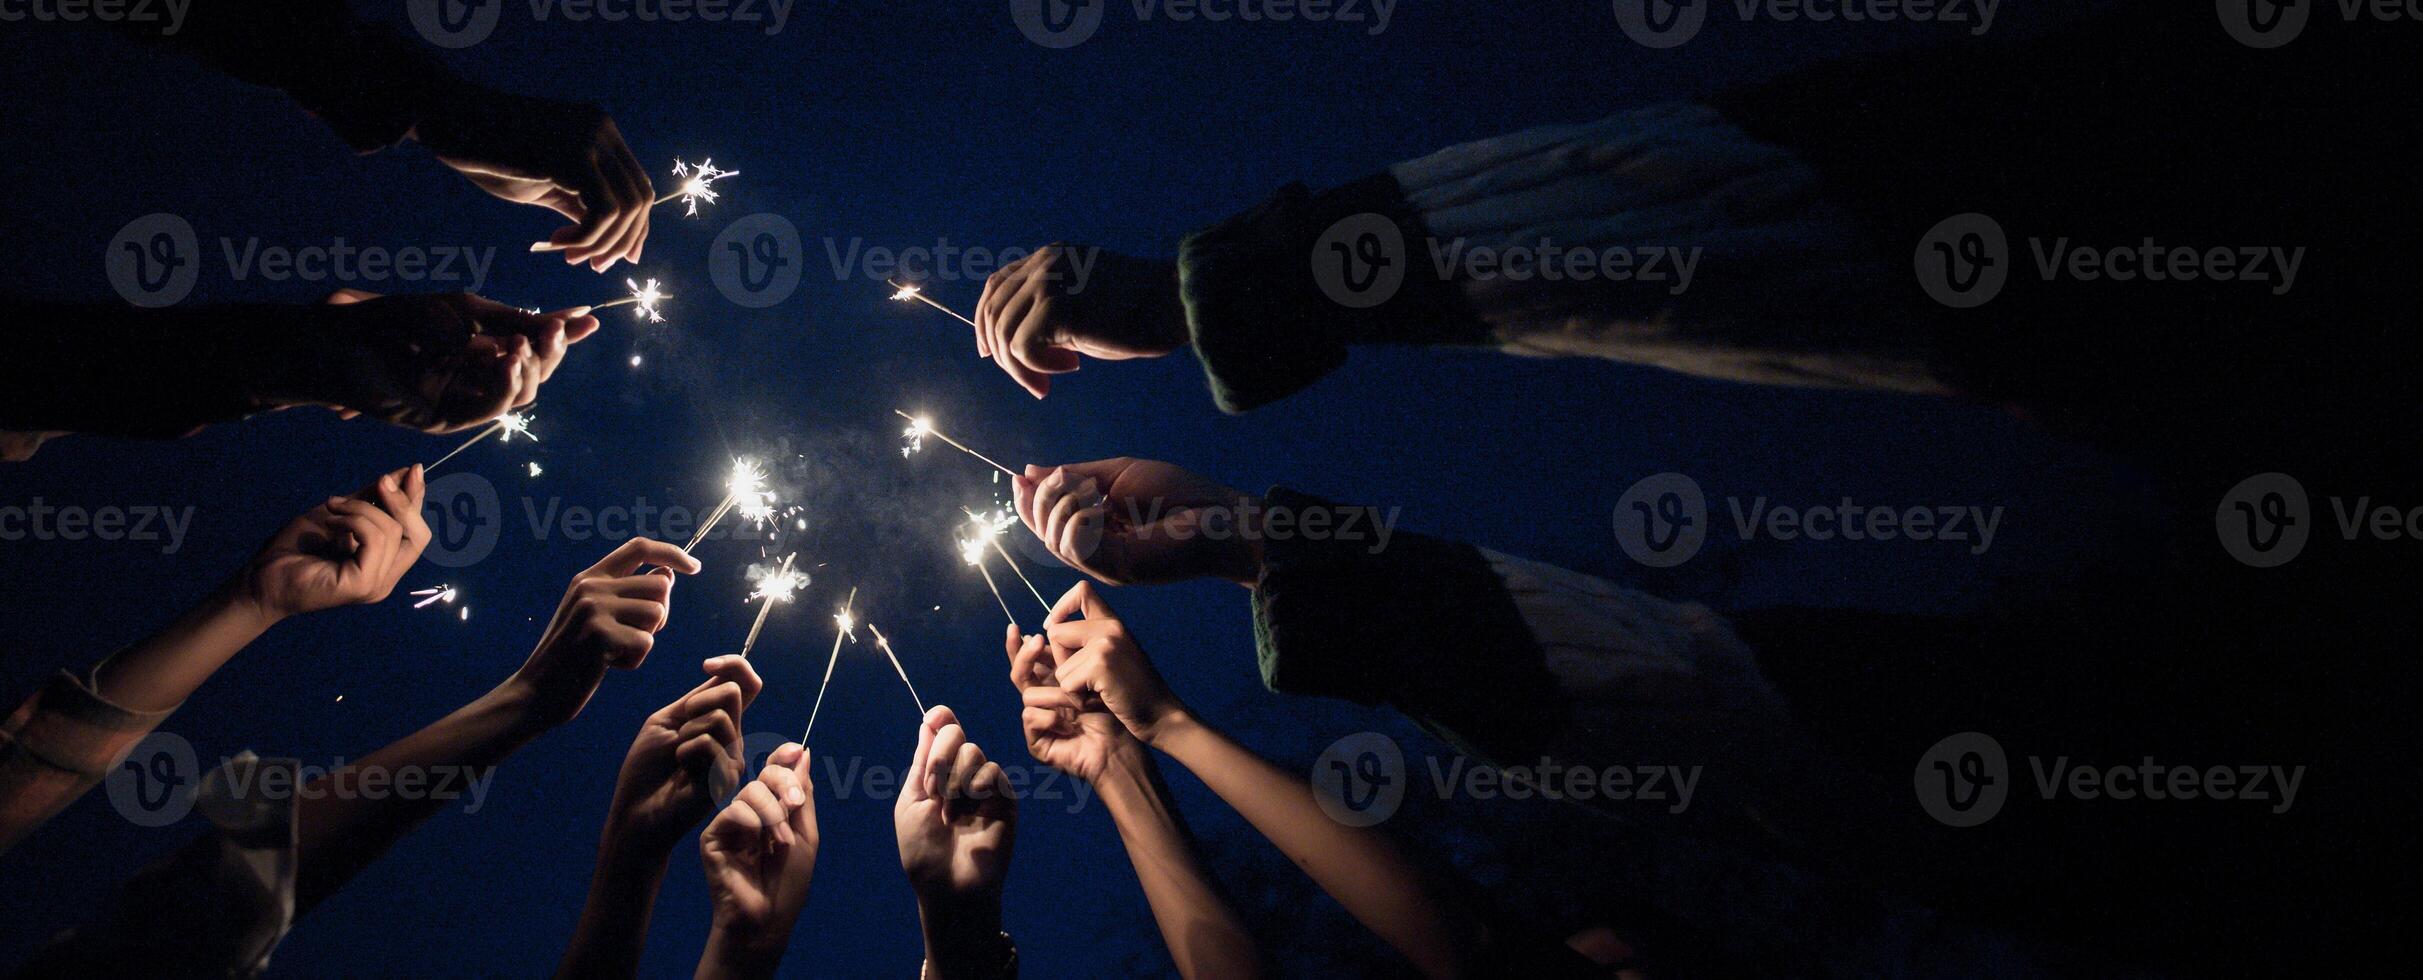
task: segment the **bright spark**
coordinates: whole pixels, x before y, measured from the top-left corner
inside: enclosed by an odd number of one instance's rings
[[[529,477],[536,478],[542,475],[544,471],[540,464],[533,462],[527,464]]]
[[[901,450],[904,458],[922,451],[925,438],[933,432],[931,418],[923,417],[911,418],[911,424],[902,432],[906,442]]]
[[[921,295],[921,287],[910,285],[903,285],[890,298],[894,301],[904,302],[916,299]]]
[[[528,430],[533,418],[520,413],[507,412],[497,420],[501,428],[499,435],[499,443],[509,443],[514,435],[522,435],[534,442],[539,440]]]
[[[415,610],[439,603],[453,604],[458,597],[458,590],[450,585],[442,584],[412,592],[411,596],[425,597],[413,606]]]
[[[766,475],[761,465],[754,460],[736,459],[734,470],[727,484],[727,490],[732,502],[732,508],[745,519],[762,523],[771,518],[774,512],[775,493],[765,486]]]
[[[810,583],[810,577],[807,573],[790,569],[790,558],[786,558],[782,564],[762,571],[752,566],[748,573],[756,580],[755,590],[750,594],[749,599],[765,599],[771,602],[791,602],[796,592]]]
[[[714,167],[710,158],[693,167],[677,159],[672,171],[677,178],[684,178],[675,195],[683,201],[687,209],[687,216],[694,217],[698,215],[698,206],[701,201],[712,205],[718,201],[720,195],[710,187],[714,182],[723,178],[738,175],[738,171],[726,171]]]
[[[631,293],[630,300],[634,304],[635,316],[651,323],[662,323],[666,321],[661,311],[661,305],[665,299],[671,298],[671,294],[662,291],[660,280],[653,278],[648,279],[644,285],[627,278],[625,282]]]

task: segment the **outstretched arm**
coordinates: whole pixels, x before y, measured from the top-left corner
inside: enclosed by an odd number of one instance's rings
[[[1011,657],[1011,679],[1023,699],[1022,723],[1031,753],[1039,760],[1090,783],[1105,802],[1178,971],[1187,978],[1262,976],[1265,965],[1257,945],[1204,868],[1196,843],[1170,796],[1150,753],[1097,701],[1088,705],[1058,686],[1044,636],[1022,638],[1012,625],[1005,645]]]
[[[306,787],[297,815],[297,915],[333,893],[449,801],[435,793],[370,795],[346,790],[366,777],[383,782],[417,772],[428,780],[445,773],[484,794],[494,767],[531,738],[576,716],[611,667],[636,668],[667,621],[673,577],[664,571],[695,573],[701,566],[673,545],[635,538],[574,579],[538,647],[521,669],[492,691],[437,722]],[[644,564],[657,564],[658,573],[640,573]]]
[[[1058,679],[1072,698],[1095,697],[1142,741],[1171,755],[1232,806],[1351,913],[1430,977],[1461,976],[1476,965],[1476,954],[1489,940],[1488,929],[1475,910],[1453,898],[1378,830],[1341,824],[1323,813],[1307,780],[1269,764],[1194,717],[1166,686],[1120,620],[1089,584],[1081,582],[1062,598],[1046,622]]]

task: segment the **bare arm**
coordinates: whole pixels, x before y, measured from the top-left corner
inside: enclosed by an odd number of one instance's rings
[[[1133,865],[1171,955],[1181,974],[1188,978],[1248,978],[1264,976],[1264,966],[1257,945],[1205,873],[1182,815],[1173,807],[1151,756],[1138,750],[1130,759],[1116,761],[1096,784]]]

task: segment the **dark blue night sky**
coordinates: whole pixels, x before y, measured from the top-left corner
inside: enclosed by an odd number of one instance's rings
[[[1686,49],[1656,53],[1625,42],[1603,3],[1403,3],[1379,37],[1346,25],[1139,22],[1119,3],[1100,36],[1070,51],[1029,44],[1001,1],[803,2],[777,36],[726,23],[538,23],[516,2],[491,40],[445,57],[459,73],[503,88],[603,104],[660,184],[675,156],[737,168],[721,202],[692,220],[661,210],[641,269],[678,295],[660,328],[618,317],[573,353],[536,408],[538,445],[480,446],[449,466],[487,478],[503,496],[499,545],[472,568],[416,568],[404,586],[459,585],[470,619],[394,601],[293,620],[241,655],[166,725],[213,759],[247,748],[321,765],[362,755],[481,694],[522,662],[569,577],[615,543],[532,535],[525,508],[711,504],[734,454],[770,455],[808,527],[784,539],[819,569],[801,604],[776,613],[756,658],[769,683],[745,727],[794,735],[807,718],[839,593],[855,584],[929,700],[954,705],[995,759],[1026,765],[993,602],[951,548],[957,507],[993,497],[984,468],[946,449],[902,459],[891,408],[932,411],[944,430],[1014,465],[1133,455],[1166,458],[1243,488],[1277,484],[1403,510],[1402,525],[1732,608],[1787,603],[1937,612],[1973,608],[1993,584],[2136,555],[2162,521],[2135,471],[1982,407],[1901,397],[1764,391],[1602,363],[1368,350],[1312,390],[1241,419],[1217,413],[1190,358],[1086,367],[1037,403],[976,356],[964,327],[925,308],[888,303],[878,273],[833,264],[854,246],[1030,246],[1062,239],[1166,258],[1182,234],[1257,202],[1287,180],[1332,185],[1451,143],[1723,88],[1848,53],[1916,44],[1953,28],[1718,23]],[[0,30],[9,291],[45,298],[111,302],[104,247],[126,221],[158,211],[186,217],[208,256],[193,301],[309,302],[340,283],[233,279],[218,244],[494,247],[485,296],[551,309],[618,296],[625,267],[603,278],[522,251],[558,222],[490,199],[412,147],[359,159],[282,97],[92,31],[13,23]],[[617,763],[642,716],[696,683],[698,660],[733,648],[750,623],[742,574],[757,546],[715,542],[644,670],[612,676],[582,715],[506,763],[479,813],[442,813],[297,927],[273,963],[277,974],[531,974],[552,969],[578,913]],[[12,624],[0,689],[25,693],[60,665],[88,665],[196,600],[295,512],[453,442],[299,410],[167,444],[74,437],[0,473],[0,502],[197,508],[183,544],[13,541],[0,551],[0,620]],[[1614,547],[1609,514],[1632,481],[1664,470],[1691,473],[1714,494],[2008,506],[1996,547],[1983,559],[1941,544],[1761,543],[1649,580]],[[1100,807],[1028,801],[1006,909],[1031,977],[1095,976],[1168,970],[1136,881]],[[1180,694],[1255,749],[1295,768],[1350,731],[1388,731],[1423,755],[1447,750],[1390,713],[1276,697],[1259,686],[1245,594],[1223,583],[1112,593]],[[1517,909],[1579,925],[1581,895],[1652,894],[1680,858],[1601,839],[1553,853],[1508,839],[1589,827],[1551,805],[1431,803],[1396,823]],[[821,764],[823,856],[786,970],[793,975],[909,975],[918,957],[915,911],[894,851],[888,800],[837,799]],[[0,924],[0,961],[15,962],[133,871],[198,831],[133,827],[96,792],[0,860],[11,911]],[[1296,970],[1386,974],[1384,952],[1201,786],[1174,770],[1171,780],[1249,919]],[[905,762],[915,711],[881,659],[847,650],[814,747],[830,766]],[[781,306],[753,311],[723,300],[709,283],[708,248],[726,224],[762,211],[787,216],[806,238],[803,287]],[[687,971],[708,923],[694,849],[677,850],[643,964],[650,976]],[[2004,9],[1999,30],[2023,35],[2091,4]],[[932,295],[970,310],[982,283],[936,280]],[[1038,584],[1056,594],[1074,574],[1042,567]],[[400,14],[356,6],[408,32]]]

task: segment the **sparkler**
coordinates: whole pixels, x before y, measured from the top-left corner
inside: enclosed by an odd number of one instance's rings
[[[922,302],[974,328],[981,329],[973,320],[924,295],[921,286],[909,285],[886,279],[886,284],[892,286],[896,291],[890,298],[895,301],[904,302],[913,300]]]
[[[726,514],[738,508],[745,518],[762,521],[772,515],[773,494],[764,485],[765,473],[754,461],[743,458],[735,461],[734,468],[727,482],[727,494],[713,510],[683,549],[686,554],[707,537]]]
[[[931,436],[991,466],[995,469],[1014,478],[1020,475],[1001,464],[972,449],[934,428],[930,418],[913,416],[896,409],[895,414],[911,423],[902,433],[907,440],[902,450],[904,458],[922,451],[924,438]]]
[[[784,557],[779,567],[760,578],[749,599],[762,599],[763,603],[738,655],[745,660],[751,651],[775,604],[790,602],[798,589],[809,583],[809,576],[792,570],[795,553]]]
[[[876,625],[870,622],[868,626],[875,639],[875,644],[890,660],[900,678],[908,689],[918,706],[921,718],[927,710],[922,698],[907,677],[901,662],[893,650],[887,638]]]
[[[1003,558],[1005,563],[1028,589],[1047,614],[1052,610],[1052,604],[1044,598],[1031,580],[1023,573],[1018,564],[999,542],[1000,537],[1018,521],[1016,517],[998,509],[990,516],[980,515],[971,510],[963,509],[973,524],[993,550]]]
[[[699,202],[715,204],[720,196],[711,186],[714,182],[727,177],[737,176],[740,172],[723,170],[715,167],[709,158],[694,167],[677,158],[673,168],[674,176],[682,179],[674,191],[651,202],[651,208],[680,200],[686,206],[686,216],[697,217]],[[550,253],[564,250],[570,246],[552,242],[539,242],[531,245],[529,251],[533,253]]]
[[[976,537],[960,539],[958,543],[963,562],[978,569],[1011,625],[1015,626],[1017,622],[1001,592],[984,565],[986,548],[985,541],[989,533],[980,528]]]
[[[453,604],[458,596],[458,589],[445,583],[440,585],[412,592],[412,596],[425,598],[414,604],[412,608],[420,609],[436,603]]]
[[[853,587],[843,607],[835,617],[836,633],[827,668],[811,713],[811,718],[801,740],[804,746],[811,734],[823,700],[838,661],[839,650],[844,638],[854,638],[854,627],[855,621],[852,610],[857,589]]]
[[[523,435],[535,442],[537,437],[529,432],[531,417],[518,413],[508,412],[503,415],[452,451],[424,467],[424,473],[432,471],[474,445],[492,436],[503,435],[499,442],[510,442],[514,435]]]
[[[662,323],[666,321],[661,311],[663,300],[672,298],[672,294],[663,292],[659,279],[649,278],[644,285],[627,278],[626,283],[631,295],[589,307],[591,312],[626,305],[634,305],[636,317],[651,323]]]

